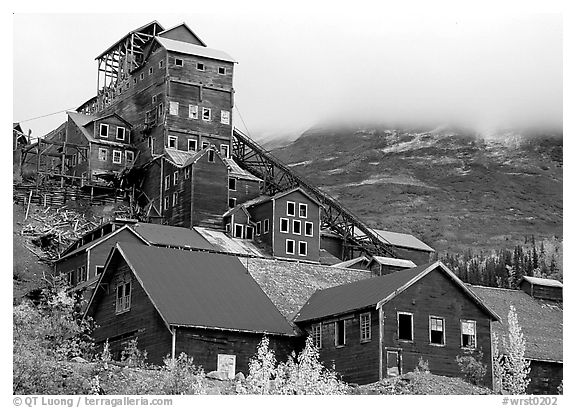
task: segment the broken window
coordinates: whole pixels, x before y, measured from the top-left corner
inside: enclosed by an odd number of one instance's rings
[[[134,152],[130,151],[126,150],[128,151],[125,151],[125,156],[126,164],[128,164],[129,165],[134,163]]]
[[[222,110],[221,113],[221,123],[227,125],[231,124],[230,123],[230,112],[228,111]]]
[[[367,341],[371,339],[371,315],[369,311],[368,313],[364,313],[360,314],[360,340],[363,341]]]
[[[476,348],[476,321],[472,320],[461,320],[461,343],[462,347],[467,348]]]
[[[322,347],[322,328],[321,323],[317,323],[319,324],[313,324],[311,327],[311,331],[310,335],[312,339],[314,346],[319,349]]]
[[[98,155],[99,161],[107,161],[107,159],[108,149],[104,148],[99,148],[99,153]]]
[[[335,322],[335,346],[338,347],[344,346],[346,343],[346,332],[345,334],[346,329],[345,320],[339,320]]]
[[[122,152],[123,151],[117,150],[113,150],[113,158],[112,162],[115,164],[121,164]]]
[[[202,119],[205,121],[210,121],[211,119],[211,109],[209,108],[202,108]]]
[[[309,221],[305,222],[305,235],[310,237],[313,236],[313,225],[315,225],[311,222],[307,222]]]
[[[299,241],[299,250],[298,254],[301,256],[307,256],[307,242],[303,241]]]
[[[108,137],[109,125],[107,124],[100,124],[100,137],[105,138],[107,138]]]
[[[287,204],[287,215],[290,216],[295,216],[295,203],[293,202],[288,201]]]
[[[289,220],[285,218],[281,218],[280,221],[280,232],[285,233],[289,233]]]
[[[413,341],[413,314],[409,313],[398,312],[398,339],[406,341]]]
[[[429,316],[430,341],[431,344],[440,345],[444,345],[445,340],[444,339],[444,319],[440,317]]]
[[[177,149],[178,141],[178,136],[168,136],[168,146],[169,148],[173,148]]]
[[[198,106],[196,105],[189,105],[189,118],[194,119],[198,119]]]
[[[287,255],[288,254],[292,254],[292,256],[295,252],[295,241],[287,238],[285,247]]]
[[[119,284],[117,287],[116,294],[116,313],[121,313],[130,310],[131,298],[131,282],[130,281]]]
[[[301,222],[298,220],[293,220],[293,233],[299,235],[301,235]]]

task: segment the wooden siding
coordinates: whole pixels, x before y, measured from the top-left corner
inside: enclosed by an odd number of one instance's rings
[[[176,354],[178,355],[183,352],[194,358],[194,364],[203,366],[205,372],[217,370],[217,354],[228,354],[236,356],[236,372],[241,372],[247,376],[249,372],[248,367],[249,360],[256,354],[258,344],[264,335],[256,333],[248,333],[209,329],[178,327],[176,334]],[[268,336],[270,343],[270,348],[274,350],[277,361],[286,361],[289,354],[299,346],[298,340],[290,337],[276,336]]]
[[[137,237],[131,232],[125,229],[119,232],[109,239],[101,243],[89,251],[89,278],[92,278],[96,276],[96,266],[104,266],[112,248],[119,242],[125,242],[146,245],[141,239]]]
[[[162,204],[162,196],[161,192],[163,187],[163,182],[161,168],[161,159],[153,162],[146,168],[145,173],[144,180],[142,186],[142,190],[146,195],[154,204],[157,210],[161,212]]]
[[[562,301],[563,299],[563,287],[556,287],[532,284],[524,279],[520,285],[520,289],[535,298]]]
[[[202,44],[196,36],[189,31],[185,26],[179,26],[169,30],[161,35],[161,37],[175,40],[190,43],[197,45],[202,46]]]
[[[207,86],[218,88],[230,92],[233,90],[233,84],[234,64],[230,62],[213,60],[201,56],[189,55],[168,51],[168,71],[171,79],[190,83],[199,84],[201,83]],[[183,67],[175,66],[175,58],[183,59]],[[218,67],[223,67],[227,70],[225,75],[218,74]],[[197,63],[204,63],[204,72],[197,69]],[[233,102],[229,99],[227,106],[232,108]]]
[[[111,262],[112,272],[107,280],[107,292],[100,288],[88,313],[95,321],[98,326],[94,331],[93,335],[96,343],[100,345],[108,339],[112,353],[118,356],[124,346],[125,342],[134,338],[138,337],[138,348],[148,352],[148,363],[161,364],[164,357],[170,354],[172,337],[157,311],[131,271],[125,262],[119,255]],[[116,315],[116,292],[117,278],[123,274],[128,274],[131,278],[131,306],[129,311]],[[123,335],[129,335],[120,340],[114,342],[114,338]]]
[[[260,221],[262,226],[261,234],[258,237],[255,230],[255,241],[262,243],[272,252],[273,222],[273,201],[268,201],[260,205],[256,206],[250,208],[249,211],[252,217],[254,223]],[[269,231],[266,233],[264,233],[264,220],[269,219]]]
[[[76,272],[79,267],[87,265],[88,260],[86,252],[82,252],[76,256],[72,257],[59,261],[55,265],[55,274],[67,274],[72,273],[72,278],[70,282],[71,286],[75,286],[79,283],[76,278]]]
[[[558,394],[558,387],[562,383],[563,377],[563,364],[557,362],[535,361],[531,361],[530,365],[531,369],[529,376],[530,382],[527,388],[527,394],[543,394],[547,395],[552,394]]]
[[[209,226],[222,228],[222,216],[228,209],[228,170],[226,165],[222,159],[216,154],[214,154],[214,162],[208,162],[208,154],[204,154],[196,163],[193,167],[191,176],[192,180],[191,210],[192,214],[192,226]]]
[[[262,194],[261,189],[261,182],[253,180],[248,180],[237,178],[232,175],[228,177],[236,179],[236,190],[229,190],[229,198],[236,198],[236,204],[241,204],[247,201],[257,197]]]

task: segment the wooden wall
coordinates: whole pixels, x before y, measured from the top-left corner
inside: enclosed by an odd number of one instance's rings
[[[530,382],[527,388],[527,394],[558,394],[558,386],[562,383],[563,377],[563,364],[558,362],[536,361],[532,360],[530,365],[531,371],[529,375]]]
[[[222,216],[228,209],[228,170],[225,163],[218,154],[214,154],[214,162],[208,162],[208,154],[204,154],[196,163],[193,167],[192,174],[192,188],[193,188],[191,200],[192,204],[192,226],[209,226],[223,228],[222,221]]]
[[[255,230],[255,239],[256,241],[264,243],[266,247],[272,250],[273,234],[274,223],[273,214],[273,201],[267,201],[257,206],[251,207],[249,211],[253,218],[254,223],[260,221],[262,224],[262,231],[258,237]],[[266,233],[264,233],[264,222],[265,218],[269,220],[269,231]]]
[[[234,177],[232,174],[228,177],[236,179],[236,190],[229,190],[229,198],[236,198],[236,204],[241,204],[247,201],[260,196],[261,194],[261,181],[250,180]]]
[[[563,287],[555,287],[533,284],[525,280],[524,279],[520,285],[520,289],[521,289],[532,297],[537,298],[550,300],[561,301],[563,300]]]
[[[144,179],[142,186],[142,190],[150,200],[153,200],[153,202],[158,211],[161,211],[163,203],[161,202],[163,193],[163,182],[161,168],[162,165],[161,162],[164,159],[159,159],[152,162],[146,169]]]
[[[55,274],[68,274],[72,272],[71,286],[75,286],[79,283],[76,278],[76,272],[79,267],[87,265],[87,252],[81,252],[75,256],[59,261],[55,264]]]
[[[96,277],[96,266],[104,266],[112,248],[119,242],[125,242],[146,245],[141,239],[137,237],[130,231],[125,229],[119,232],[107,240],[101,243],[89,251],[89,278]]]

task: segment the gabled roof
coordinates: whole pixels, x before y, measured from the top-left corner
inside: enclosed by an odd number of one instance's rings
[[[382,276],[372,278],[315,292],[297,315],[295,322],[300,322],[318,319],[325,317],[344,314],[368,307],[379,307],[391,300],[434,270],[438,270],[446,275],[458,286],[486,313],[494,320],[500,319],[494,312],[484,305],[480,299],[463,284],[461,280],[439,261],[413,268],[400,271]]]
[[[114,146],[125,146],[125,144],[108,140],[94,138],[91,127],[86,126],[98,119],[100,119],[94,116],[87,115],[76,112],[71,111],[67,111],[68,116],[78,128],[81,132],[86,138],[89,142]],[[130,124],[117,115],[123,122],[124,122],[131,126]]]
[[[523,291],[471,285],[467,285],[485,304],[501,316],[501,322],[494,324],[493,328],[501,340],[507,335],[508,327],[507,318],[511,304],[515,307],[519,324],[522,329],[526,343],[525,357],[533,360],[563,362],[563,308],[561,303],[534,298]]]
[[[180,326],[287,335],[294,335],[294,330],[242,265],[235,257],[219,254],[135,245],[122,243],[117,245],[111,254],[99,281],[98,286],[107,279],[112,271],[110,265],[114,257],[122,256],[167,326]],[[93,295],[88,306],[88,311],[92,307],[96,295]]]
[[[194,229],[214,247],[216,251],[240,256],[263,257],[269,257],[260,249],[250,240],[244,240],[231,237],[224,232],[202,227],[194,227]]]
[[[97,57],[95,58],[96,60],[100,58],[112,50],[118,47],[118,45],[124,42],[126,38],[130,36],[135,33],[138,33],[144,31],[150,27],[155,25],[159,32],[165,29],[155,20],[153,21],[142,26],[136,29],[131,31],[104,51]]]
[[[197,249],[214,251],[216,249],[195,230],[187,228],[149,223],[137,223],[129,227],[150,244],[159,246],[186,247]]]
[[[435,252],[435,250],[414,236],[409,234],[388,231],[370,228],[370,230],[376,234],[383,243],[397,247],[420,250],[430,252]],[[360,235],[364,235],[360,230],[356,229],[356,233]]]
[[[201,150],[196,152],[192,152],[184,151],[172,148],[165,148],[164,157],[171,161],[175,165],[181,168],[194,164],[211,149],[213,150],[218,157],[224,161],[224,159],[218,150],[211,143],[210,145]]]
[[[523,280],[525,280],[531,284],[544,286],[551,287],[558,287],[562,288],[564,286],[563,285],[560,281],[552,279],[539,278],[537,277],[523,276]]]
[[[133,126],[131,123],[124,119],[119,115],[118,114],[113,112],[114,113],[105,114],[101,116],[88,116],[92,119],[83,126],[86,126],[91,123],[99,120],[103,120],[111,117],[115,117],[128,126],[126,127],[132,128]]]
[[[373,256],[370,263],[375,262],[381,265],[386,265],[407,268],[413,268],[417,266],[413,261],[409,260],[393,258],[380,256]]]
[[[175,26],[165,30],[157,34],[158,36],[166,38],[167,34],[168,34],[173,31],[180,28],[183,28],[189,32],[202,46],[206,47],[206,43],[200,39],[200,37],[194,33],[194,31],[184,22]]]
[[[241,168],[234,160],[233,158],[224,158],[224,162],[225,161],[229,168],[230,175],[234,177],[239,179],[243,179],[255,181],[263,181],[259,178]]]
[[[348,268],[353,265],[360,262],[368,262],[369,259],[366,256],[362,255],[362,256],[345,261],[332,265],[333,267]]]
[[[188,55],[193,55],[216,60],[236,63],[236,61],[228,54],[223,51],[218,50],[185,42],[170,39],[156,36],[154,40],[167,50],[170,51]]]

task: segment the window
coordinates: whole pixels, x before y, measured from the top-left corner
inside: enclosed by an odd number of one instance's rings
[[[345,345],[346,343],[346,329],[345,320],[340,320],[335,322],[335,346],[337,347],[341,347]]]
[[[176,193],[173,193],[172,198],[172,206],[175,207],[177,205],[178,201],[178,192],[174,192]]]
[[[202,71],[206,70],[205,69],[205,65],[203,63],[199,62],[196,65],[196,69]]]
[[[234,178],[229,178],[229,185],[228,187],[230,191],[236,191],[236,179]]]
[[[179,178],[179,172],[177,171],[176,170],[173,174],[173,184],[176,185],[178,184]]]
[[[190,178],[190,167],[186,167],[184,170],[184,179],[186,180]]]
[[[121,162],[122,155],[122,151],[118,150],[113,150],[113,158],[112,162],[115,164],[120,164]]]
[[[176,58],[175,61],[175,66],[183,67],[183,59]]]
[[[210,146],[210,142],[206,141],[203,141],[201,145],[202,146],[202,150]]]
[[[198,106],[196,105],[189,105],[189,118],[194,119],[198,119]]]
[[[130,151],[126,150],[128,151],[125,151],[125,156],[126,164],[129,165],[133,164],[134,162],[134,152]]]
[[[88,279],[86,266],[84,265],[77,269],[77,283],[79,283],[87,281]]]
[[[176,148],[177,150],[178,138],[177,136],[168,136],[168,147],[172,148]]]
[[[226,68],[224,67],[218,67],[218,74],[222,75],[226,75]]]
[[[261,235],[262,227],[262,222],[260,221],[259,220],[256,224],[256,234],[257,236]]]
[[[461,320],[461,343],[462,347],[467,348],[476,348],[476,321],[472,320]]]
[[[195,139],[188,139],[187,142],[188,147],[188,151],[196,151],[197,149],[197,140]]]
[[[221,113],[221,123],[227,125],[231,124],[230,123],[230,112],[228,111],[222,110]]]
[[[104,270],[104,266],[97,265],[95,268],[96,275],[98,275],[102,274]]]
[[[307,204],[299,204],[299,217],[303,218],[307,218]]]
[[[288,201],[287,204],[287,215],[290,216],[295,216],[295,203],[293,202]]]
[[[285,218],[281,218],[280,221],[280,232],[285,233],[289,233],[289,220]]]
[[[116,313],[122,313],[130,310],[131,296],[131,282],[125,282],[118,285],[116,291]]]
[[[169,207],[169,198],[170,197],[166,196],[164,198],[164,210],[167,210]]]
[[[164,68],[164,60],[160,60],[159,63],[159,67],[160,69]]]
[[[301,222],[298,220],[293,220],[293,234],[301,235]]]
[[[158,106],[158,111],[157,109],[158,115],[158,119],[162,119],[164,116],[164,110],[163,103],[160,103]]]
[[[165,186],[164,184],[165,191],[169,189],[170,185],[170,176],[168,175],[169,176],[165,176]]]
[[[124,127],[117,127],[116,139],[119,140],[125,140],[125,134],[126,132]]]
[[[156,104],[157,102],[157,95],[153,95],[152,98],[152,104]]]
[[[245,233],[245,238],[248,239],[253,239],[254,233],[254,228],[251,226],[246,226]]]
[[[99,161],[107,161],[107,159],[108,149],[104,148],[99,148],[99,153],[98,155]]]
[[[265,219],[263,223],[263,233],[265,234],[269,232],[269,219]]]
[[[144,79],[144,75],[143,71],[140,75],[140,80],[143,80]]]
[[[313,228],[314,224],[311,222],[307,222],[309,221],[305,222],[305,232],[304,230],[305,236],[309,236],[312,237],[313,235]]]
[[[431,316],[429,318],[429,334],[430,344],[437,345],[445,345],[444,332],[444,318]]]
[[[243,225],[239,224],[234,224],[234,237],[239,238],[243,238]]]
[[[398,312],[398,339],[405,341],[413,341],[413,314],[410,313]]]
[[[360,314],[360,341],[369,341],[371,338],[371,315],[369,311],[368,313],[364,313]]]
[[[209,149],[211,150],[208,150],[208,162],[214,162],[215,157],[215,153],[213,149]]]
[[[100,124],[100,137],[105,138],[107,138],[108,137],[109,125],[107,124]]]
[[[317,323],[319,324],[313,324],[311,327],[311,331],[310,335],[312,339],[314,346],[319,349],[322,347],[322,328],[321,323]]]
[[[150,67],[149,70],[149,75],[152,75],[153,73],[153,67]]]
[[[137,84],[137,79],[135,76],[133,79],[134,84]]]
[[[291,254],[294,255],[295,251],[295,241],[287,238],[285,246],[286,252],[287,254]]]
[[[229,208],[232,208],[236,206],[236,198],[229,198],[228,203]]]
[[[221,144],[220,147],[220,152],[223,157],[228,158],[229,156],[229,145],[227,144]]]
[[[299,245],[298,249],[300,251],[298,252],[299,256],[307,256],[307,242],[303,241],[299,241]]]
[[[169,111],[170,115],[178,116],[179,107],[179,103],[178,102],[170,101],[169,104]]]
[[[209,108],[202,108],[202,119],[205,121],[210,121],[211,119],[211,109]]]

